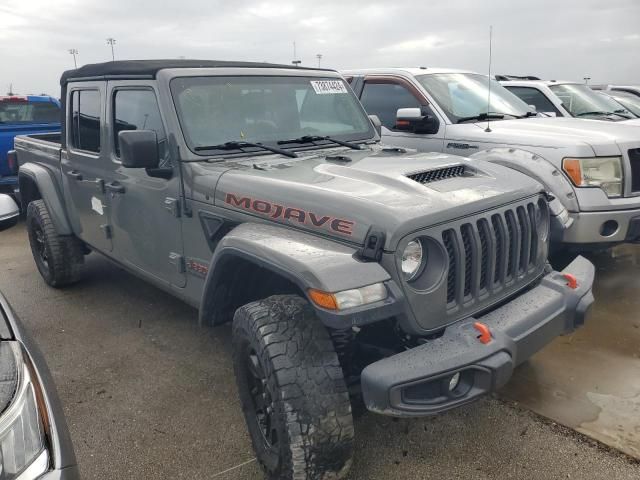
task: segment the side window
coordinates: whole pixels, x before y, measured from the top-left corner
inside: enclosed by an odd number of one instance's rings
[[[155,93],[151,90],[142,89],[132,90],[123,90],[115,90],[113,101],[113,127],[115,151],[116,156],[120,157],[120,149],[118,133],[127,130],[152,130],[156,132],[158,142],[160,161],[160,167],[166,166],[169,162],[168,158],[167,139]]]
[[[101,121],[100,117],[101,103],[100,92],[96,90],[77,90],[72,92],[71,97],[71,145],[78,149],[98,153],[100,152],[100,133]]]
[[[361,97],[361,102],[368,114],[375,114],[380,118],[381,122],[386,128],[391,129],[395,128],[397,110],[401,108],[421,107],[419,100],[403,86],[397,84],[385,83],[372,83],[366,82]]]
[[[507,86],[505,87],[528,105],[532,105],[535,106],[537,111],[547,113],[554,112],[556,115],[561,116],[560,112],[546,96],[541,91],[536,88],[526,87]]]

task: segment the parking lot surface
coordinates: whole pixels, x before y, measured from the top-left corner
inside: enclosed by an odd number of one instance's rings
[[[94,253],[88,257],[85,281],[62,291],[46,287],[35,269],[23,225],[0,233],[0,287],[33,334],[47,358],[63,402],[83,476],[88,479],[161,478],[209,479],[254,479],[262,477],[255,462],[237,398],[231,362],[229,327],[199,329],[195,310],[116,267]],[[639,463],[515,405],[490,397],[474,405],[431,419],[399,420],[366,414],[356,420],[356,450],[351,479],[532,479],[569,478],[592,479],[637,479],[640,475]],[[545,386],[550,371],[558,360],[547,362],[545,350],[517,372],[508,396],[537,411],[548,412],[525,401],[530,397],[550,405],[555,387]],[[601,303],[596,313],[608,315],[601,328],[614,334],[616,320],[637,315],[640,290],[636,277],[616,287],[616,275],[603,274],[597,292],[616,292],[609,306]],[[555,353],[562,350],[563,341],[585,347],[564,359],[563,369],[580,378],[590,374],[577,367],[574,355],[588,354],[598,336],[588,340],[576,334],[549,348]],[[603,345],[601,361],[611,361],[605,352],[618,348],[619,339]],[[557,395],[566,410],[571,410],[571,398]],[[584,431],[589,419],[579,419],[579,428]],[[616,394],[623,400],[634,393],[629,391]],[[591,424],[602,418],[595,410]],[[623,364],[632,369],[622,358],[613,368]],[[607,302],[606,295],[599,295],[599,302]],[[624,370],[627,380],[634,370]],[[601,411],[618,412],[615,406]],[[595,314],[591,324],[601,321]],[[609,376],[618,377],[616,369]]]

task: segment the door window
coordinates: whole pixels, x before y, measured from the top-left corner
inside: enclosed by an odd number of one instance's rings
[[[384,126],[389,129],[394,129],[396,124],[397,110],[401,108],[413,108],[420,107],[421,103],[411,92],[401,85],[389,83],[374,83],[366,82],[361,97],[361,102],[368,114],[373,114],[377,115]]]
[[[557,116],[561,116],[559,111],[553,104],[541,91],[536,88],[529,87],[505,86],[506,88],[517,96],[527,104],[532,105],[536,107],[537,112],[548,113],[554,112]]]
[[[115,152],[118,157],[120,156],[120,148],[118,134],[119,132],[129,130],[150,130],[155,131],[157,137],[160,161],[160,167],[166,166],[169,162],[168,156],[167,139],[155,94],[152,90],[142,89],[130,90],[116,90],[114,94],[113,107],[113,125]]]
[[[78,149],[98,153],[100,152],[100,141],[101,121],[100,117],[101,103],[100,92],[96,90],[77,90],[72,92],[71,97],[71,145]]]

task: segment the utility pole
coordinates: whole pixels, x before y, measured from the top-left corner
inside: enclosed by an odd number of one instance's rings
[[[111,49],[112,57],[112,61],[115,61],[114,48],[115,42],[116,44],[116,39],[111,37],[110,37],[106,39],[107,44],[110,45]]]
[[[293,43],[293,59],[292,64],[296,66],[296,67],[300,66],[301,62],[301,61],[297,59],[296,44],[295,40]]]
[[[77,61],[76,57],[78,54],[79,53],[77,49],[73,48],[68,50],[68,53],[72,55],[73,57],[74,64],[74,68],[78,69],[77,68]]]
[[[588,85],[589,80],[591,80],[591,77],[585,76],[587,77],[585,77],[582,79],[586,82],[584,83]]]
[[[319,53],[315,55],[318,60],[318,68],[322,67],[321,66],[321,62],[323,55]]]

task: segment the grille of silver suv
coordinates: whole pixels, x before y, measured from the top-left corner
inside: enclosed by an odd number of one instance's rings
[[[527,273],[538,264],[538,242],[540,241],[536,218],[541,207],[537,202],[530,202],[459,225],[461,226],[447,229],[442,232],[442,240],[448,256],[447,291],[446,296],[448,304],[463,304],[489,291],[504,287],[515,282],[520,278],[525,278]]]

